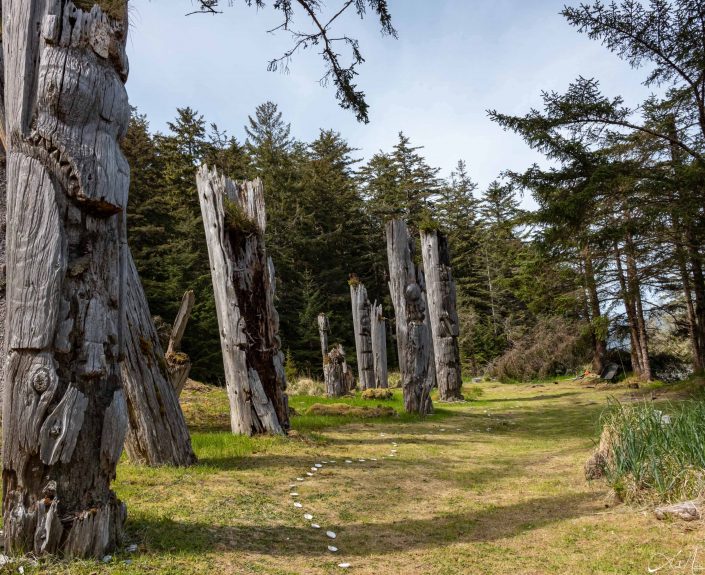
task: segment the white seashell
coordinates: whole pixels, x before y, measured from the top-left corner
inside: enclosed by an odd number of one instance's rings
[[[322,468],[322,464],[317,463],[316,465],[315,463],[315,468]]]
[[[331,531],[327,531],[326,534],[329,538],[334,539],[337,537],[336,533]]]
[[[298,497],[300,493],[292,492],[291,491],[290,496],[294,497]]]
[[[295,484],[290,484],[289,487],[289,489],[295,488],[298,485],[294,483]]]
[[[24,567],[22,566],[21,565],[18,569],[18,571],[20,575],[24,575]]]
[[[360,459],[357,461],[361,462],[365,462],[365,459]]]
[[[351,464],[353,462],[350,460],[345,460],[346,465],[347,464]]]
[[[313,519],[313,515],[308,513],[304,515],[304,518],[309,521]]]
[[[332,460],[328,463],[334,464],[337,462],[334,460]]]
[[[334,553],[338,551],[338,548],[334,546],[328,546],[328,549],[329,551]]]
[[[138,545],[136,544],[130,544],[126,549],[127,552],[129,553],[133,553],[137,552],[138,548]]]
[[[307,472],[306,475],[310,477],[313,477],[314,474],[310,472]]]
[[[330,463],[327,461],[322,461],[323,465],[324,464]]]
[[[317,467],[313,467],[312,466],[311,471],[314,472],[318,471],[318,468]]]
[[[299,502],[295,502],[294,505],[294,507],[298,508],[302,508],[304,506]]]
[[[398,451],[397,449],[393,449],[392,448],[391,453],[397,453]]]
[[[377,461],[377,458],[371,458],[371,461]]]
[[[440,429],[441,432],[445,432],[447,430],[445,429]]]
[[[303,478],[296,478],[296,480],[300,482],[306,480]]]
[[[337,566],[343,569],[347,569],[352,565],[349,563],[342,563]]]
[[[313,523],[312,522],[311,527],[315,529],[319,529],[321,528],[320,525]]]

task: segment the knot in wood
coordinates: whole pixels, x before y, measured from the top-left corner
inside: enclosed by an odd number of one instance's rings
[[[55,498],[57,490],[57,484],[55,480],[50,480],[43,489],[42,494],[46,497],[50,499]]]
[[[48,389],[50,382],[50,375],[48,369],[44,367],[41,367],[36,370],[31,379],[31,384],[34,390],[38,393],[44,393]]]
[[[62,431],[62,426],[60,421],[59,420],[55,420],[52,424],[49,431],[49,435],[54,438],[59,437]]]

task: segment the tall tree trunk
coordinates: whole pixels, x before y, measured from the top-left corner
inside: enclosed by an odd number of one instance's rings
[[[409,235],[406,223],[402,220],[390,220],[386,226],[386,233],[389,270],[389,287],[394,308],[396,321],[398,354],[404,389],[405,408],[409,412],[425,414],[432,412],[430,392],[434,385],[433,357],[431,353],[432,348],[428,326],[425,322],[426,318],[422,279],[413,262],[413,242]]]
[[[450,253],[446,236],[438,231],[421,231],[421,245],[426,284],[428,304],[428,315],[430,321],[433,344],[436,374],[441,401],[453,401],[462,400],[462,375],[458,342],[459,326],[456,298],[456,288],[451,271]]]
[[[694,231],[691,226],[686,226],[686,244],[690,266],[692,273],[692,285],[695,296],[695,312],[696,320],[695,324],[697,329],[701,355],[705,355],[705,275],[703,272],[703,263],[701,253],[701,248]]]
[[[127,15],[120,21],[110,19],[97,6],[85,13],[66,0],[2,0],[8,188],[7,265],[7,368],[3,410],[3,507],[5,552],[63,553],[69,556],[100,557],[117,546],[127,512],[110,488],[127,430],[127,405],[121,385],[120,360],[124,350],[125,248],[125,209],[129,184],[129,168],[117,142],[127,128],[130,112],[124,85],[128,70],[125,49]]]
[[[624,303],[627,316],[627,320],[630,332],[630,352],[633,372],[643,378],[643,374],[640,338],[637,326],[636,314],[636,310],[623,268],[622,257],[618,244],[615,242],[615,259],[618,279],[620,286],[621,295]]]
[[[375,388],[375,378],[371,328],[371,305],[364,284],[360,282],[359,278],[353,274],[349,282],[350,286],[354,331],[360,388],[362,391]]]
[[[591,251],[587,244],[583,247],[582,254],[584,267],[585,283],[590,309],[590,317],[593,347],[593,353],[592,370],[596,373],[601,373],[604,368],[604,361],[607,347],[605,336],[602,332],[600,323],[602,317]]]
[[[693,368],[696,373],[701,373],[705,366],[705,359],[703,356],[703,346],[699,338],[700,332],[695,307],[693,300],[691,280],[687,264],[686,254],[682,242],[677,241],[675,246],[676,256],[683,286],[683,292],[686,305],[686,312],[687,316],[689,337],[693,356]]]
[[[172,328],[165,357],[169,378],[178,398],[183,390],[191,370],[191,362],[189,356],[181,351],[181,344],[190,315],[195,303],[195,295],[193,291],[189,290],[184,295]]]
[[[371,329],[374,367],[375,383],[375,388],[388,388],[388,366],[386,336],[386,319],[383,314],[383,307],[375,301],[371,309]]]
[[[340,397],[348,393],[351,387],[348,368],[345,359],[345,354],[342,345],[336,344],[329,352],[328,335],[330,328],[328,318],[323,312],[318,317],[318,322],[323,362],[323,371],[327,397]]]
[[[289,429],[288,400],[286,393],[286,379],[279,335],[279,318],[273,303],[275,282],[274,269],[271,259],[267,257],[264,239],[266,224],[263,187],[260,180],[237,184],[204,165],[197,172],[197,184],[209,254],[231,414],[231,427],[234,434],[283,433]]]
[[[625,250],[627,266],[627,283],[630,294],[635,307],[637,327],[641,357],[642,378],[650,382],[653,378],[650,363],[650,357],[648,347],[648,339],[643,308],[642,299],[641,288],[635,254],[635,248],[631,232],[627,232],[625,246]]]
[[[126,311],[127,319],[125,334],[126,351],[122,369],[122,381],[127,400],[129,419],[129,429],[124,447],[132,462],[155,466],[163,465],[188,466],[196,462],[186,422],[178,400],[178,395],[169,377],[169,365],[165,358],[161,343],[153,323],[144,292],[132,256],[128,255]]]

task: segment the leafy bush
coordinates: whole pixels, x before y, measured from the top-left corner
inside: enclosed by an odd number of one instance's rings
[[[602,472],[620,499],[629,502],[675,502],[699,497],[705,490],[705,400],[687,402],[677,407],[669,406],[667,415],[646,402],[636,405],[624,405],[614,402],[602,418],[604,429],[597,462],[602,466]]]
[[[378,388],[380,389],[368,389],[362,392],[361,397],[366,400],[389,400],[393,399],[394,395],[392,391],[389,389]]]
[[[589,332],[584,324],[567,320],[561,317],[545,317],[540,319],[531,330],[519,336],[513,341],[510,349],[489,365],[488,374],[503,381],[528,381],[547,378],[577,369],[590,359],[590,349]]]

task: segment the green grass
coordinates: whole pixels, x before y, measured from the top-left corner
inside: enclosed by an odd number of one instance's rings
[[[128,506],[128,541],[139,544],[138,554],[117,553],[110,563],[41,561],[36,567],[26,561],[24,573],[50,575],[164,574],[168,575],[235,574],[338,574],[341,560],[352,563],[351,573],[363,575],[410,574],[435,575],[520,573],[525,574],[641,574],[674,558],[674,563],[696,571],[705,567],[697,551],[702,545],[702,530],[657,522],[650,514],[628,506],[606,508],[607,482],[585,482],[582,466],[594,448],[599,421],[613,393],[626,403],[634,392],[617,387],[591,389],[580,383],[562,381],[541,386],[482,383],[477,401],[437,406],[437,414],[423,419],[406,415],[362,421],[344,417],[295,416],[291,437],[234,438],[228,431],[227,399],[223,390],[190,385],[181,397],[200,464],[187,469],[147,468],[120,462],[114,488]],[[357,405],[384,404],[402,412],[399,389],[388,403],[293,396],[289,402],[301,414],[312,404],[331,401]],[[338,556],[329,554],[325,534],[310,528],[301,515],[309,510],[323,527],[337,531]],[[305,475],[314,462],[337,460],[311,478]],[[293,482],[306,509],[294,509],[288,486]],[[399,444],[397,457],[388,458],[393,441]],[[15,565],[0,572],[17,574]],[[463,392],[472,396],[470,385]]]

